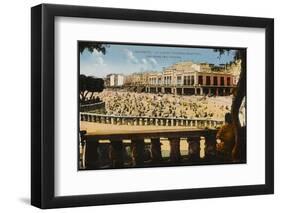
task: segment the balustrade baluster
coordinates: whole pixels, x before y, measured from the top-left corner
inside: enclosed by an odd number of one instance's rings
[[[200,138],[199,136],[197,137],[190,137],[188,138],[189,144],[189,154],[191,162],[195,162],[200,160]]]
[[[98,157],[98,149],[99,143],[97,139],[93,138],[94,137],[88,138],[86,136],[86,142],[85,159],[86,169],[90,169],[97,168],[99,166]]]
[[[146,126],[147,124],[147,119],[145,118],[143,118],[143,125]]]
[[[206,160],[211,161],[215,159],[216,159],[216,133],[214,132],[208,131],[205,135],[205,141],[206,145],[205,152],[205,158]]]
[[[140,118],[140,122],[142,126],[144,126],[144,122],[143,118]]]
[[[207,122],[208,121],[204,120],[204,125],[205,129],[207,126]]]
[[[135,126],[137,125],[137,121],[135,117],[133,117],[132,120],[132,125]]]
[[[124,163],[123,150],[123,144],[122,140],[111,140],[110,149],[109,157],[111,160],[113,169],[114,168],[119,168],[123,167]]]
[[[159,125],[158,120],[159,119],[155,118],[155,125],[158,126]]]
[[[162,160],[161,147],[160,138],[151,138],[151,154],[152,162],[154,163],[158,163],[162,161],[163,159]]]
[[[133,139],[131,143],[132,150],[132,154],[133,166],[139,166],[143,165],[144,161],[144,148],[145,144],[143,139]]]
[[[173,162],[179,162],[181,160],[180,147],[180,138],[169,138],[170,148],[170,161]]]

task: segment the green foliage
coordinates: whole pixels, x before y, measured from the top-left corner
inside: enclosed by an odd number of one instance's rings
[[[85,101],[86,98],[89,92],[90,92],[93,94],[95,92],[102,92],[104,88],[104,80],[101,78],[95,78],[90,76],[86,76],[82,74],[79,77],[79,84],[80,100],[81,102]]]
[[[226,54],[230,54],[228,53],[232,50],[229,48],[216,48],[218,49],[214,49],[213,48],[214,52],[218,52],[219,56],[218,54],[219,59],[222,55]],[[245,52],[245,50],[241,50],[243,49],[239,50],[236,50],[235,53],[234,57],[234,61],[241,59],[244,60]]]
[[[93,42],[81,41],[79,43],[79,50],[80,54],[83,54],[84,50],[88,50],[91,53],[95,52],[93,51],[96,50],[98,52],[103,52],[101,53],[106,54],[106,48],[108,45],[100,43]]]
[[[104,87],[104,80],[100,78],[95,78],[90,76],[86,76],[82,74],[79,77],[79,82],[80,100],[81,102],[85,101],[86,98],[90,91],[90,93],[92,93],[91,99],[92,97],[94,92],[99,92],[103,91]],[[82,53],[86,50],[92,53],[95,51],[103,53],[105,56],[106,52],[106,48],[110,46],[109,45],[101,43],[85,41],[80,41],[79,44],[79,50],[80,54],[84,54]]]

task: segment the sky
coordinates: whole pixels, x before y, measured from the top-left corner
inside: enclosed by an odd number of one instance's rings
[[[106,48],[106,55],[95,50],[92,54],[88,50],[84,50],[82,54],[80,52],[80,74],[84,74],[88,76],[93,76],[103,78],[107,75],[113,73],[128,75],[136,72],[153,71],[163,71],[164,68],[181,61],[191,61],[195,63],[204,63],[202,62],[211,63],[217,65],[227,63],[233,60],[235,50],[233,50],[219,57],[219,53],[213,51],[213,49],[205,48],[177,47],[155,46],[132,45],[118,44],[109,44]]]

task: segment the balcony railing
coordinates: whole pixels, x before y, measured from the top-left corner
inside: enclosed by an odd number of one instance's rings
[[[80,120],[83,121],[99,123],[108,124],[122,125],[143,126],[147,126],[151,125],[156,126],[183,126],[197,128],[216,128],[222,125],[223,124],[223,120],[215,120],[208,118],[180,118],[160,117],[138,116],[121,116],[101,114],[85,112],[80,112]]]
[[[80,169],[99,169],[104,168],[104,162],[101,162],[101,149],[98,148],[105,145],[100,142],[106,140],[109,147],[106,152],[106,158],[109,164],[106,168],[142,167],[175,165],[195,165],[215,162],[219,162],[219,160],[216,149],[216,136],[217,130],[211,129],[191,129],[187,130],[150,131],[140,132],[142,131],[133,131],[125,134],[119,133],[105,134],[92,134],[82,130],[80,133],[81,160]],[[163,158],[161,151],[162,139],[164,139],[169,142],[170,149],[168,158]],[[186,156],[181,155],[181,143],[184,138],[186,144]],[[147,149],[147,142],[144,141],[148,139],[149,141],[149,149]],[[126,147],[129,147],[131,153],[128,153]]]

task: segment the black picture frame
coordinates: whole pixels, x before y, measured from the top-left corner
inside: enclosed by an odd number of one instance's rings
[[[233,16],[200,14],[156,11],[105,8],[99,7],[73,6],[46,4],[42,4],[31,8],[31,204],[43,209],[50,208],[70,207],[113,204],[147,202],[207,198],[269,194],[274,193],[274,20],[269,18],[264,18]],[[54,61],[54,53],[55,49],[54,38],[54,29],[55,17],[64,17],[97,18],[115,20],[124,20],[154,22],[207,25],[244,27],[255,28],[261,28],[265,29],[265,63],[265,104],[265,122],[265,184],[257,185],[233,186],[191,189],[185,189],[154,191],[102,194],[84,195],[62,196],[56,197],[54,193],[55,189],[55,173],[54,169],[55,165],[54,155],[55,151],[54,137],[55,127],[55,89],[54,80],[55,76]]]

